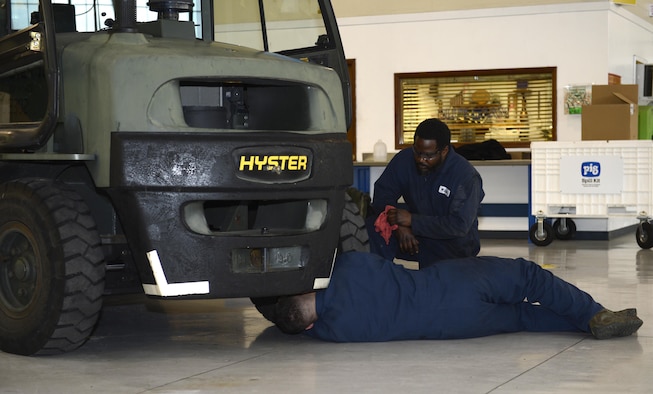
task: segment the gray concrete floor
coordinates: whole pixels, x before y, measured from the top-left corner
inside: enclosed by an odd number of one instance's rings
[[[209,393],[226,392],[249,393],[421,393],[650,393],[653,389],[653,313],[650,304],[653,299],[653,251],[639,249],[633,234],[608,241],[555,241],[547,247],[536,247],[523,240],[484,240],[481,254],[511,257],[527,257],[587,291],[611,310],[636,306],[645,325],[632,337],[601,341],[577,333],[520,333],[465,340],[340,344],[322,342],[305,336],[286,336],[261,317],[247,299],[199,301],[153,301],[141,296],[115,296],[106,299],[102,317],[93,336],[82,348],[68,354],[43,357],[24,357],[0,352],[0,393]]]

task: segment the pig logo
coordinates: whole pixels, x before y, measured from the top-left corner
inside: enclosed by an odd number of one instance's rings
[[[601,172],[601,166],[599,162],[583,162],[581,165],[581,175],[584,177],[592,177],[592,178],[600,176]]]

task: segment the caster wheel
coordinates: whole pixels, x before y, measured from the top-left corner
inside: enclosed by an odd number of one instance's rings
[[[538,230],[538,224],[536,223],[531,226],[529,232],[529,237],[531,241],[534,244],[538,246],[547,246],[553,241],[554,237],[554,231],[551,225],[546,222],[542,222],[542,230],[540,233]]]
[[[640,223],[637,228],[636,235],[636,240],[639,246],[644,249],[650,249],[653,245],[653,227],[650,222],[644,222]]]
[[[554,222],[553,227],[554,232],[557,239],[564,240],[568,240],[572,239],[575,234],[576,230],[576,226],[574,221],[570,219],[559,219]]]

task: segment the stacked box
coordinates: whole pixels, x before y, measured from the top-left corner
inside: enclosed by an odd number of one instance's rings
[[[592,85],[592,92],[591,105],[583,105],[581,115],[581,128],[582,140],[634,140],[638,138],[638,85]]]

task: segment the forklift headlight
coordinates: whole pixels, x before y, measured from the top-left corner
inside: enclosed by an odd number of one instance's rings
[[[323,199],[317,200],[309,200],[307,204],[307,208],[305,225],[305,229],[309,231],[315,231],[319,229],[323,224],[325,220],[327,212],[327,201]]]

